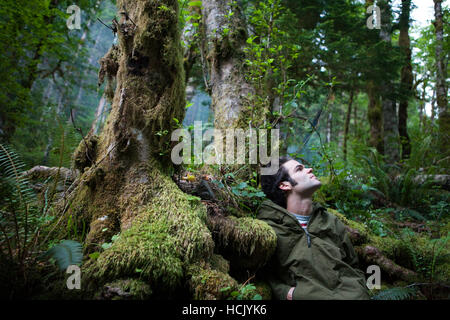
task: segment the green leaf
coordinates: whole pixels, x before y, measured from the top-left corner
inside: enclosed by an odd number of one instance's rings
[[[239,293],[238,291],[235,291],[231,292],[230,296],[231,294],[231,297],[236,297],[240,294]]]
[[[376,295],[371,298],[371,299],[376,300],[405,300],[410,298],[416,294],[416,292],[414,288],[401,287],[394,287],[380,292]]]
[[[201,7],[202,5],[202,1],[190,1],[188,5],[192,7]]]
[[[236,187],[239,189],[243,189],[247,187],[247,183],[246,182],[242,182]]]
[[[90,254],[89,253],[89,258],[93,259],[94,260],[95,260],[99,257],[100,253],[101,252],[95,251],[97,252],[94,252]]]
[[[199,201],[197,202],[201,201],[201,198],[196,196],[191,195],[187,195],[187,200],[190,201],[195,201],[193,202]]]
[[[100,246],[105,250],[109,249],[112,245],[112,243],[104,243]]]
[[[79,242],[71,240],[63,240],[61,243],[54,246],[46,252],[44,253],[43,257],[51,258],[55,259],[57,265],[61,271],[66,270],[68,266],[73,265],[81,265],[83,256],[82,251],[82,246]]]

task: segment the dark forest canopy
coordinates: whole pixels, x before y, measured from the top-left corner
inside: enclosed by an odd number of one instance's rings
[[[171,161],[171,153],[177,142],[171,140],[171,133],[180,128],[194,137],[196,121],[201,121],[200,135],[208,129],[280,130],[280,155],[288,155],[313,168],[322,185],[313,198],[345,224],[359,258],[359,268],[365,272],[370,264],[381,267],[381,288],[369,290],[375,299],[445,299],[449,298],[450,230],[450,153],[449,149],[450,117],[448,107],[449,5],[440,0],[417,1],[295,0],[230,1],[146,0],[78,0],[80,27],[70,28],[78,11],[66,11],[73,1],[3,0],[0,5],[0,272],[1,298],[66,299],[153,299],[162,293],[170,299],[272,299],[270,288],[260,272],[277,246],[273,229],[255,216],[265,196],[261,189],[259,163],[209,164],[195,162],[195,154],[182,164]],[[78,264],[83,272],[81,290],[67,290],[65,268]],[[425,1],[433,16],[417,24],[413,19],[415,10],[423,10]]]

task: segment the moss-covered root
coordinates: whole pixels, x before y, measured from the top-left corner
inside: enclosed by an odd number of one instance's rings
[[[362,255],[365,261],[371,264],[377,265],[384,271],[388,273],[391,278],[401,279],[407,281],[413,281],[418,279],[418,275],[414,272],[406,268],[400,266],[390,259],[383,255],[379,249],[375,247],[371,246],[366,246],[362,248],[360,247],[356,248],[361,257]]]
[[[231,291],[239,290],[237,281],[230,276],[228,274],[218,270],[211,269],[207,263],[202,262],[197,264],[190,265],[187,269],[187,274],[189,278],[189,285],[193,299],[200,300],[217,300],[226,299]]]
[[[255,269],[264,265],[272,255],[276,247],[276,235],[272,228],[263,221],[255,219],[249,217],[239,218],[232,216],[226,217],[220,215],[208,216],[208,228],[212,231],[217,250],[223,254],[225,258],[230,260],[232,269]]]
[[[363,224],[347,219],[344,215],[333,209],[326,209],[331,213],[335,215],[344,223],[359,257],[363,259],[368,264],[376,264],[385,272],[390,275],[393,279],[399,279],[407,281],[414,281],[419,277],[415,272],[396,263],[393,259],[400,259],[405,265],[412,264],[408,261],[404,261],[397,252],[402,252],[402,242],[396,239],[382,238],[372,235]]]
[[[326,208],[328,212],[334,214],[346,227],[347,232],[348,232],[353,245],[360,245],[368,242],[370,237],[369,235],[369,231],[364,224],[351,220],[347,219],[344,215],[336,210],[330,208]]]
[[[148,194],[152,193],[153,197],[146,200],[146,204],[139,206],[135,201],[142,204],[142,199],[137,195],[135,200],[128,198],[126,202],[130,208],[134,208],[134,212],[137,216],[130,222],[131,226],[122,232],[112,246],[104,251],[90,267],[88,271],[97,282],[104,283],[113,279],[119,279],[137,277],[150,283],[153,291],[164,291],[171,292],[183,285],[185,267],[199,260],[209,260],[212,254],[214,244],[210,233],[205,224],[206,216],[206,209],[201,202],[192,200],[185,194],[171,181],[170,177],[154,168],[148,171],[149,178],[153,183],[144,191]],[[122,215],[122,225],[125,225],[126,217]],[[123,190],[128,190],[129,185]]]
[[[213,254],[209,262],[210,262],[211,268],[220,272],[228,274],[230,269],[229,261],[223,258],[222,256],[217,254]]]
[[[72,157],[72,167],[79,170],[83,173],[84,168],[92,166],[95,161],[97,154],[98,137],[95,135],[89,135],[81,140]]]

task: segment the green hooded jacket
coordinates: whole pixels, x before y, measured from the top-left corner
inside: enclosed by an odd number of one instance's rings
[[[291,287],[295,287],[293,294],[293,300],[318,299],[369,299],[364,272],[358,269],[358,259],[344,225],[337,217],[327,212],[324,207],[314,204],[306,232],[300,225],[296,218],[285,209],[269,200],[265,200],[262,205],[257,218],[263,220],[273,228],[277,235],[277,245],[276,250],[264,271],[265,275],[272,289],[274,297],[281,300],[287,299],[287,293]]]

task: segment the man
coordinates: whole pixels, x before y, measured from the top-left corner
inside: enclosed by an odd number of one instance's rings
[[[282,157],[279,161],[279,171],[273,175],[261,175],[261,182],[262,188],[269,200],[264,201],[259,212],[258,218],[265,221],[273,228],[277,235],[277,248],[265,271],[265,276],[271,287],[275,298],[283,300],[308,299],[369,299],[364,273],[357,268],[358,259],[345,228],[344,224],[318,204],[313,204],[312,197],[315,191],[321,186],[321,182],[314,176],[311,169],[290,158]]]

